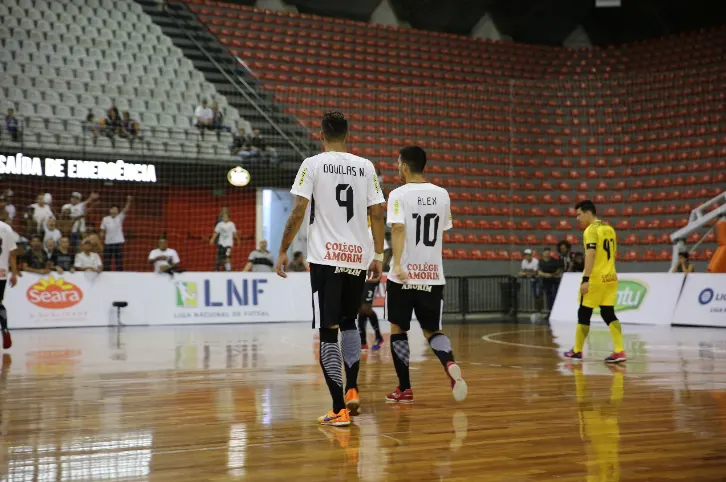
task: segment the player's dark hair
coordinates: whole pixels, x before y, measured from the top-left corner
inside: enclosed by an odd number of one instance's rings
[[[324,136],[327,141],[343,141],[348,132],[348,120],[341,112],[335,111],[324,114],[321,123],[321,128]]]
[[[31,241],[37,239],[42,242],[42,237],[39,235],[35,234],[30,237]]]
[[[400,157],[402,162],[409,166],[412,173],[420,174],[424,171],[427,161],[426,153],[423,148],[416,146],[406,146],[400,150]]]
[[[113,204],[112,203],[111,208],[115,208],[114,207],[120,210],[120,208],[118,204]]]
[[[568,250],[572,249],[571,248],[571,244],[569,241],[565,240],[561,240],[558,244],[557,246],[557,250],[559,251],[561,246],[565,245]]]
[[[594,203],[590,200],[584,200],[576,204],[575,209],[579,209],[583,212],[591,212],[592,214],[596,214],[596,208]]]
[[[679,252],[679,256],[681,256],[685,258],[687,260],[689,260],[689,253],[686,251],[682,252]]]

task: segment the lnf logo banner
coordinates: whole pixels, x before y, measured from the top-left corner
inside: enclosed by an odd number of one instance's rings
[[[104,162],[73,160],[68,160],[57,158],[45,158],[43,162],[39,157],[32,157],[24,156],[20,152],[13,156],[0,155],[0,174],[9,174],[29,176],[39,176],[49,178],[61,178],[92,179],[108,181],[124,181],[156,183],[157,178],[154,164],[140,164],[128,163],[121,160],[114,162]]]

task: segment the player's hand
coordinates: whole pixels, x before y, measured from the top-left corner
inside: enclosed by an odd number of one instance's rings
[[[382,274],[382,262],[374,260],[370,264],[367,273],[367,282],[380,282]]]
[[[16,273],[12,273],[10,278],[9,281],[10,286],[13,287],[17,284],[18,275]]]
[[[585,295],[586,294],[589,292],[589,282],[583,282],[582,284],[581,282],[580,290],[581,294]]]
[[[401,282],[406,283],[407,283],[408,279],[408,276],[406,271],[399,265],[396,265],[393,267],[393,271],[396,276]]]
[[[276,269],[277,275],[283,278],[287,278],[287,274],[285,273],[285,269],[289,261],[288,256],[286,252],[279,252],[276,264]]]

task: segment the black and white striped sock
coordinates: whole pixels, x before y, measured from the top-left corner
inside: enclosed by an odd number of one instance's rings
[[[360,364],[361,341],[358,330],[355,328],[355,324],[352,324],[352,328],[342,331],[341,342],[343,359],[345,363],[346,381],[346,392],[350,389],[357,388],[357,381]]]
[[[338,330],[329,328],[320,328],[320,362],[324,377],[333,401],[333,409],[336,413],[345,408],[343,392],[342,359],[340,347],[338,341]]]
[[[408,338],[406,333],[391,334],[391,352],[393,356],[394,365],[399,381],[399,387],[402,391],[411,388],[409,372],[409,360],[410,354]]]

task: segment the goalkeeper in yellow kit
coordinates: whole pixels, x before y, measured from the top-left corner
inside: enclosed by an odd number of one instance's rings
[[[617,240],[614,228],[604,223],[596,217],[596,207],[592,201],[587,200],[576,204],[577,219],[581,227],[585,228],[583,238],[585,249],[585,266],[580,291],[580,302],[574,349],[564,353],[565,358],[573,360],[582,360],[582,352],[590,327],[590,321],[594,308],[600,307],[600,314],[608,326],[614,345],[614,352],[604,360],[608,363],[618,363],[626,360],[626,355],[624,351],[621,325],[615,314],[614,307],[616,302],[618,282],[615,266],[615,259],[617,251]]]

